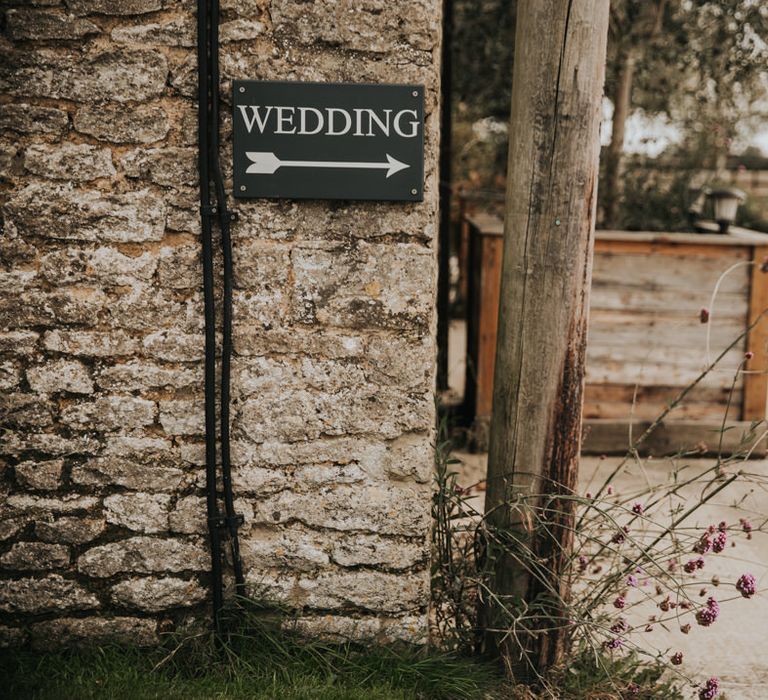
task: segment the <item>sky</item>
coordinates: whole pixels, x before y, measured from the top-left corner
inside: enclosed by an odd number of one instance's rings
[[[640,110],[635,110],[627,120],[625,136],[625,152],[656,157],[669,145],[678,141],[680,137],[680,130],[663,115],[648,116]],[[606,146],[610,141],[611,133],[611,121],[613,108],[610,100],[604,98],[602,108],[601,143]],[[764,154],[768,156],[768,123],[762,129],[743,138],[743,147],[750,146],[756,146],[761,149]]]

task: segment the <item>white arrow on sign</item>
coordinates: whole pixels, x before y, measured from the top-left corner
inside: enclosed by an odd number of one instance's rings
[[[270,152],[246,152],[246,156],[252,163],[246,170],[246,174],[272,174],[282,167],[323,168],[330,168],[379,169],[386,170],[386,179],[400,171],[410,167],[409,165],[399,161],[386,153],[387,162],[353,162],[331,161],[313,161],[281,160]]]

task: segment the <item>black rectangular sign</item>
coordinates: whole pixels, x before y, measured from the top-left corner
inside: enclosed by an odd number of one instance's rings
[[[424,86],[251,81],[233,81],[233,121],[234,197],[246,197],[422,201],[423,197]]]

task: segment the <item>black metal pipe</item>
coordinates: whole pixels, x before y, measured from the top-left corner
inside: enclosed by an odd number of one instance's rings
[[[230,224],[234,217],[228,210],[226,196],[219,155],[219,109],[220,105],[219,40],[219,21],[220,13],[219,0],[211,0],[210,46],[211,56],[211,130],[210,153],[211,166],[218,208],[218,218],[220,227],[223,267],[222,346],[221,373],[220,420],[221,464],[226,519],[237,594],[244,595],[244,578],[239,546],[238,529],[241,519],[235,511],[231,477],[230,436],[230,388],[232,341],[232,297],[233,279],[232,246],[230,231]]]
[[[451,136],[452,126],[451,113],[452,45],[453,11],[452,0],[443,0],[443,36],[442,43],[440,131],[439,180],[439,212],[437,315],[437,389],[441,391],[448,389],[448,355],[450,312],[450,262],[451,198]]]
[[[216,633],[220,632],[223,597],[222,563],[220,533],[220,515],[216,487],[216,411],[215,382],[216,358],[212,228],[210,193],[210,110],[211,78],[209,66],[209,18],[207,0],[197,0],[198,106],[198,158],[201,216],[205,335],[205,380],[206,502],[211,558],[211,569],[213,604],[213,622]]]

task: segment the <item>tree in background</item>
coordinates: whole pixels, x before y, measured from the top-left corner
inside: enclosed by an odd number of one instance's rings
[[[672,229],[684,226],[688,186],[695,171],[721,169],[733,139],[764,116],[768,106],[768,90],[765,67],[768,61],[768,3],[763,0],[612,0],[606,76],[606,94],[614,106],[614,126],[610,144],[603,149],[599,192],[602,226],[657,227]],[[453,80],[455,180],[470,180],[475,186],[488,187],[503,179],[511,91],[505,77],[512,73],[516,0],[454,0]],[[663,115],[678,129],[682,142],[662,155],[675,171],[674,178],[647,178],[649,158],[628,158],[623,150],[627,120],[637,110],[649,117]],[[660,215],[647,220],[654,210]]]
[[[614,106],[612,137],[605,154],[601,199],[604,226],[611,227],[617,225],[622,192],[625,128],[630,114],[638,109],[649,115],[665,114],[679,128],[683,138],[680,151],[686,155],[686,169],[724,169],[729,149],[739,126],[744,127],[758,115],[768,92],[765,67],[768,61],[768,6],[760,0],[612,0],[611,9],[606,92]]]

